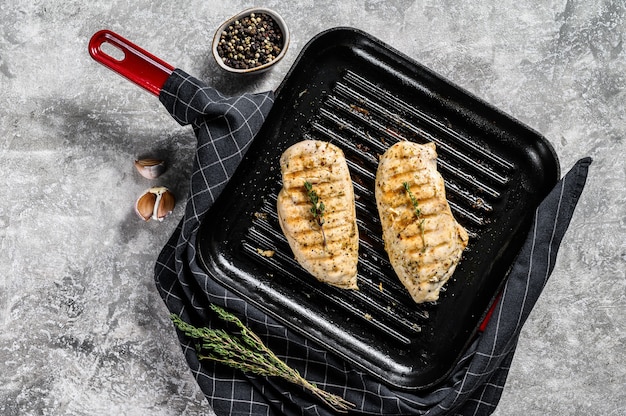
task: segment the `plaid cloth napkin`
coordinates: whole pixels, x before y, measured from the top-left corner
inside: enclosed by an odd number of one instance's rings
[[[501,396],[520,331],[553,269],[558,249],[585,183],[591,158],[581,159],[562,179],[536,210],[533,226],[513,267],[491,319],[484,332],[473,342],[446,381],[430,392],[397,391],[379,382],[267,316],[209,278],[196,261],[196,234],[203,218],[235,171],[247,148],[264,121],[273,103],[272,92],[226,97],[180,70],[175,70],[164,86],[160,95],[161,102],[181,125],[192,125],[198,140],[190,191],[184,217],[160,254],[155,269],[156,285],[168,309],[193,325],[211,327],[216,320],[208,305],[214,303],[236,314],[282,359],[310,382],[355,404],[350,414],[379,415],[487,415],[493,412]],[[208,360],[198,361],[192,342],[177,331],[186,360],[195,378],[217,415],[332,415],[332,410],[302,388],[279,379],[248,375]]]

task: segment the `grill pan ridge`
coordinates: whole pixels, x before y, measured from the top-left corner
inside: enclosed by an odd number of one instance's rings
[[[559,179],[558,159],[548,142],[536,132],[452,84],[365,33],[355,29],[339,28],[321,33],[304,48],[278,90],[275,105],[236,174],[202,223],[198,238],[199,262],[214,279],[288,326],[390,385],[411,390],[433,387],[445,377],[472,340],[483,317],[505,281],[506,274],[521,245],[535,207]],[[381,226],[373,194],[378,157],[395,142],[405,139],[420,143],[435,142],[438,154],[438,168],[445,180],[447,198],[456,219],[467,229],[471,240],[456,271],[436,303],[416,305],[394,274],[384,249]],[[302,139],[330,141],[344,150],[354,185],[359,233],[359,291],[347,291],[317,282],[298,265],[279,226],[275,200],[282,185],[278,160],[285,148]],[[272,256],[264,255],[266,249],[275,252]]]

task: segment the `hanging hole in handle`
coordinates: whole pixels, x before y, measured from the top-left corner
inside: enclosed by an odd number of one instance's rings
[[[155,95],[159,96],[162,87],[175,68],[115,33],[109,30],[101,30],[93,35],[89,42],[89,54],[93,59]]]
[[[119,62],[123,61],[126,56],[124,51],[120,48],[108,42],[103,42],[100,47],[100,50],[111,58]]]

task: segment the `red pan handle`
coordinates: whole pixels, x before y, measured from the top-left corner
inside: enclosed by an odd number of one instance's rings
[[[479,330],[480,332],[484,332],[488,324],[499,301],[501,297],[501,293],[500,293],[493,302],[485,317],[480,325]]]
[[[89,45],[89,52],[92,58],[131,81],[157,96],[158,96],[165,82],[173,71],[174,67],[113,32],[109,30],[101,30],[94,34],[90,40]],[[107,43],[118,49],[123,53],[122,57],[118,58],[108,54],[102,50],[102,44]]]

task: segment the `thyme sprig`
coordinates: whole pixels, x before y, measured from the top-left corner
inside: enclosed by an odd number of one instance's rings
[[[320,201],[319,197],[317,193],[310,182],[306,181],[304,183],[304,187],[310,202],[312,205],[310,211],[313,216],[315,221],[320,228],[322,235],[323,241],[323,245],[326,246],[326,238],[324,230],[323,225],[325,221],[323,217],[325,212],[325,207],[324,202]]]
[[[410,188],[410,184],[407,182],[403,182],[402,184],[413,206],[415,215],[419,221],[419,226],[422,240],[423,244],[422,251],[425,251],[426,247],[425,237],[424,220],[422,217],[421,209],[419,206],[419,202],[412,192]]]
[[[205,327],[199,328],[185,322],[176,313],[170,316],[172,321],[177,328],[187,336],[195,341],[198,358],[202,360],[212,360],[242,371],[268,377],[279,377],[308,389],[317,397],[337,411],[343,413],[355,406],[341,397],[327,392],[306,380],[294,369],[290,367],[276,356],[262,341],[259,337],[242,323],[235,315],[216,305],[211,304],[211,308],[221,320],[233,324],[238,329],[234,334],[222,329],[214,329]]]

